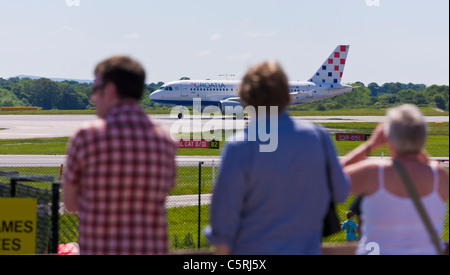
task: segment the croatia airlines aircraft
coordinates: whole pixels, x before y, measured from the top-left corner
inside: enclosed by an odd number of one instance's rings
[[[209,106],[218,106],[225,114],[225,108],[229,106],[233,107],[242,105],[238,96],[238,92],[240,81],[220,80],[201,80],[197,81],[187,80],[182,80],[165,84],[161,88],[150,95],[150,99],[158,104],[181,106],[192,106],[195,98],[201,98],[202,108]],[[349,49],[349,45],[339,45],[326,60],[313,76],[307,81],[290,81],[290,91],[293,105],[298,104],[306,103],[336,96],[352,91],[355,87],[340,84],[341,83]],[[181,112],[177,117],[182,118]]]

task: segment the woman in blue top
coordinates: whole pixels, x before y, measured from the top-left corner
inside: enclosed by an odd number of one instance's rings
[[[327,182],[325,157],[328,158],[332,182],[334,202],[342,202],[348,197],[349,183],[337,158],[332,142],[324,129],[307,122],[294,122],[285,110],[291,101],[288,81],[284,72],[277,62],[269,61],[258,65],[250,69],[243,79],[238,93],[245,108],[252,107],[255,112],[247,129],[236,134],[226,145],[222,154],[222,161],[219,176],[214,188],[211,209],[211,228],[205,232],[211,243],[216,246],[216,254],[321,254],[323,220],[331,198]],[[269,129],[273,131],[271,139],[263,138]],[[271,145],[271,151],[264,145]],[[324,151],[324,142],[328,148]]]

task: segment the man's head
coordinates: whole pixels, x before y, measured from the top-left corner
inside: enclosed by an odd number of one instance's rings
[[[279,64],[273,60],[269,60],[250,68],[243,79],[239,89],[239,95],[245,108],[247,106],[254,106],[257,111],[259,106],[265,106],[269,112],[269,106],[277,106],[280,114],[291,102],[288,79],[285,73]]]
[[[91,97],[96,106],[97,112],[100,117],[104,116],[108,110],[118,102],[126,100],[130,100],[139,101],[144,93],[146,73],[140,63],[128,57],[122,56],[115,56],[105,60],[98,64],[94,71],[96,79],[95,80]]]

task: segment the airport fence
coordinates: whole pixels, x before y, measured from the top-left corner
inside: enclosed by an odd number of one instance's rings
[[[36,229],[36,245],[35,254],[42,254],[57,251],[59,240],[58,224],[60,199],[60,182],[55,182],[53,176],[35,175],[22,175],[15,171],[0,171],[0,198],[4,197],[11,198],[35,198],[37,202]],[[0,232],[6,233],[17,230],[22,231],[26,229],[22,224],[15,225],[6,224],[3,220]],[[14,251],[14,245],[6,245],[7,250]]]
[[[58,244],[78,243],[78,215],[67,211],[62,200],[62,191],[61,180],[62,166],[56,164],[51,167],[36,167],[18,166],[0,167],[0,197],[29,197],[38,198],[38,221],[36,254],[57,253]],[[211,248],[210,244],[202,231],[209,224],[211,195],[219,169],[219,164],[212,161],[202,162],[179,162],[176,188],[171,191],[166,202],[169,238],[169,247],[171,251],[187,249],[200,249]],[[337,205],[336,209],[341,222],[346,220],[345,213],[355,201],[355,197],[350,196],[346,202]],[[342,231],[324,239],[324,243],[345,243],[345,232]],[[444,226],[443,239],[449,240],[449,232],[448,209]],[[359,223],[358,216],[355,221]]]

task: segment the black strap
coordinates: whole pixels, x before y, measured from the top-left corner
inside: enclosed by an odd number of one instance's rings
[[[444,254],[441,247],[438,235],[434,229],[430,219],[426,212],[426,211],[416,191],[408,174],[406,170],[401,163],[397,160],[393,160],[394,165],[400,174],[402,178],[406,188],[416,207],[416,208],[420,215],[427,229],[431,239],[439,255],[443,255]]]
[[[324,149],[326,169],[327,179],[327,184],[330,191],[331,201],[334,202],[333,189],[331,183],[331,176],[329,160],[328,155],[328,147],[325,139],[324,134],[322,129],[318,127],[318,131],[320,136],[320,139],[322,143],[322,146]]]

